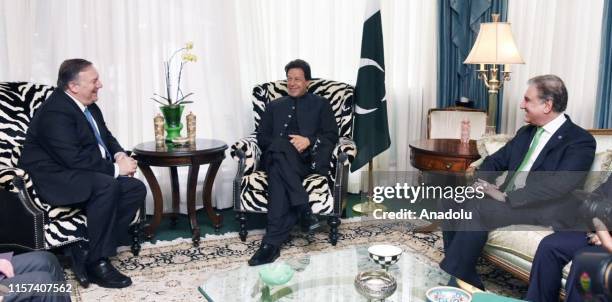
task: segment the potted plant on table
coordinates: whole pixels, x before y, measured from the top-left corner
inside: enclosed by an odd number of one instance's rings
[[[179,136],[183,126],[181,122],[184,104],[192,103],[192,101],[185,100],[194,93],[183,94],[183,93],[180,87],[182,71],[185,64],[197,61],[197,56],[190,52],[193,48],[193,42],[188,42],[185,46],[177,50],[170,56],[169,60],[164,62],[166,90],[166,95],[165,97],[156,93],[154,95],[151,99],[162,105],[160,108],[165,120],[165,126],[167,135],[165,140],[170,141]],[[180,52],[182,52],[180,65],[177,78],[177,82],[175,90],[176,94],[172,88],[171,71],[173,58]]]

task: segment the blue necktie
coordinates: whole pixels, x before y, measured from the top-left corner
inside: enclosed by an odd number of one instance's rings
[[[89,111],[87,107],[84,111],[84,113],[90,125],[91,126],[96,138],[99,145],[103,147],[103,148],[106,153],[106,159],[109,160],[111,159],[109,150],[108,149],[103,141],[94,121],[93,117],[90,111]]]

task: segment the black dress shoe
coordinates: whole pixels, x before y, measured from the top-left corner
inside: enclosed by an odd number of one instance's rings
[[[124,288],[129,286],[132,284],[132,280],[128,276],[124,275],[117,270],[111,263],[108,259],[102,258],[87,267],[88,276],[90,281],[102,287],[109,288]]]
[[[320,224],[317,217],[313,214],[311,209],[308,207],[307,209],[303,211],[300,215],[300,225],[302,232],[306,232],[312,234],[316,229],[320,227]]]
[[[260,247],[248,262],[249,266],[256,266],[260,265],[274,262],[280,255],[280,248],[270,244],[262,244]]]

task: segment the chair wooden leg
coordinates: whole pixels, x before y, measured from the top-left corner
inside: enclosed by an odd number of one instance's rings
[[[64,247],[64,255],[69,258],[71,268],[74,274],[77,281],[82,287],[87,288],[90,283],[86,273],[85,264],[87,257],[86,248],[79,242]]]
[[[330,216],[327,221],[330,228],[329,240],[333,246],[336,246],[338,239],[339,239],[338,228],[340,226],[341,222],[339,218],[335,216]]]
[[[248,233],[246,229],[246,223],[247,219],[246,218],[246,214],[242,212],[240,212],[236,214],[236,221],[237,219],[240,225],[239,238],[240,236],[241,241],[245,242]]]
[[[138,256],[141,249],[140,241],[142,229],[141,226],[141,222],[139,222],[131,227],[132,241],[131,250],[134,256]]]

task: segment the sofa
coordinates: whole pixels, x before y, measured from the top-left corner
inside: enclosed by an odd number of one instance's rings
[[[489,233],[489,237],[483,252],[485,258],[501,268],[511,273],[523,281],[528,282],[532,263],[539,243],[543,238],[553,232],[551,228],[532,226],[510,226],[495,230]],[[612,129],[592,129],[588,131],[595,137],[597,143],[596,156],[584,185],[584,190],[592,191],[605,181],[612,170]],[[512,136],[504,134],[500,134],[482,138],[477,143],[481,159],[473,163],[472,167],[478,167],[484,158],[501,148]],[[564,268],[563,285],[569,272],[571,263]]]

